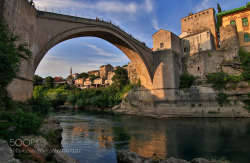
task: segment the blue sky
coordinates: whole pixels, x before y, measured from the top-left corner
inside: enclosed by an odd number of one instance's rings
[[[34,0],[36,7],[40,10],[46,10],[64,14],[83,16],[89,18],[95,18],[96,16],[105,20],[110,20],[115,24],[120,26],[124,30],[131,34],[136,38],[146,43],[148,47],[152,48],[152,35],[160,29],[169,30],[177,35],[181,35],[181,28],[180,19],[187,16],[190,12],[194,13],[213,7],[214,7],[217,12],[217,4],[218,2],[223,10],[228,10],[246,5],[247,0]],[[57,76],[68,77],[71,65],[74,73],[86,72],[90,70],[97,69],[103,64],[109,63],[115,66],[127,64],[130,60],[121,51],[111,44],[101,39],[92,37],[82,37],[68,40],[57,45],[51,49],[45,56],[39,65],[35,73],[43,77],[50,76]]]

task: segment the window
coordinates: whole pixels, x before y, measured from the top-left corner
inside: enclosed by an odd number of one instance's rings
[[[160,43],[160,48],[163,48],[164,46],[164,44],[162,43]]]
[[[244,18],[242,18],[243,27],[244,26],[248,26],[248,18],[246,17]]]
[[[236,25],[236,21],[235,20],[231,20],[233,21],[230,21],[231,26],[232,25]]]
[[[244,42],[250,42],[249,33],[245,34],[244,35]]]
[[[197,66],[198,72],[200,70],[199,66],[198,68]]]

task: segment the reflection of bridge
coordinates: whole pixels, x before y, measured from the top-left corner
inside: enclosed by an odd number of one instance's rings
[[[33,57],[29,63],[22,62],[21,71],[18,78],[13,81],[9,88],[10,91],[16,100],[23,100],[29,98],[32,94],[33,84],[32,80],[35,72],[41,60],[49,50],[60,42],[74,38],[88,36],[97,37],[106,40],[121,50],[134,64],[137,71],[140,76],[141,83],[144,90],[156,90],[148,94],[159,94],[159,90],[163,90],[160,96],[166,96],[164,90],[169,86],[173,89],[172,84],[166,84],[175,80],[172,75],[170,78],[166,78],[166,74],[162,74],[167,67],[161,64],[158,68],[159,63],[157,61],[157,65],[153,65],[155,59],[152,52],[144,43],[140,42],[116,26],[108,22],[98,20],[88,19],[64,15],[46,12],[38,11],[25,0],[0,0],[0,19],[5,19],[9,27],[14,27],[17,34],[21,36],[22,42],[28,42],[30,49],[33,53]],[[172,58],[168,61],[172,62]],[[158,72],[155,73],[156,68]],[[166,83],[163,81],[167,79]],[[159,88],[159,82],[161,86]]]

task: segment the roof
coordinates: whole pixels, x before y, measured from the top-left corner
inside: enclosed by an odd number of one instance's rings
[[[247,2],[246,6],[239,7],[237,8],[222,12],[217,14],[217,21],[218,27],[217,25],[218,29],[222,24],[222,18],[224,15],[228,15],[234,13],[244,10],[245,10],[250,8],[250,2]]]
[[[192,13],[192,15],[189,15],[185,17],[184,17],[180,19],[184,19],[190,16],[197,15],[195,14],[201,13],[205,11],[213,9],[214,11],[214,8],[212,7],[198,12],[196,13]]]

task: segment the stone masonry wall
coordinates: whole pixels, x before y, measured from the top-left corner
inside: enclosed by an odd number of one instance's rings
[[[33,43],[35,38],[36,24],[36,15],[37,11],[32,4],[31,6],[27,0],[1,0],[1,5],[3,2],[4,6],[4,10],[0,11],[3,13],[3,20],[7,23],[10,30],[14,30],[14,33],[19,36],[20,36],[20,43],[28,43],[28,46],[31,51],[33,51]],[[30,97],[31,97],[33,85],[33,75],[32,75],[34,71],[33,69],[34,65],[33,60],[31,58],[29,62],[23,61],[21,65],[19,74],[17,78],[9,85],[8,89],[12,95],[15,94],[14,99],[15,100],[24,100]]]
[[[237,58],[239,47],[239,43],[237,30],[235,24],[234,26],[230,25],[229,25],[225,27],[221,26],[220,29],[220,42],[221,42],[220,46],[222,50],[228,51],[228,52],[225,56],[225,60],[230,61],[235,59],[236,56]]]
[[[137,83],[139,79],[139,75],[136,70],[133,63],[131,62],[129,63],[128,64],[128,77],[131,84],[136,84]]]

